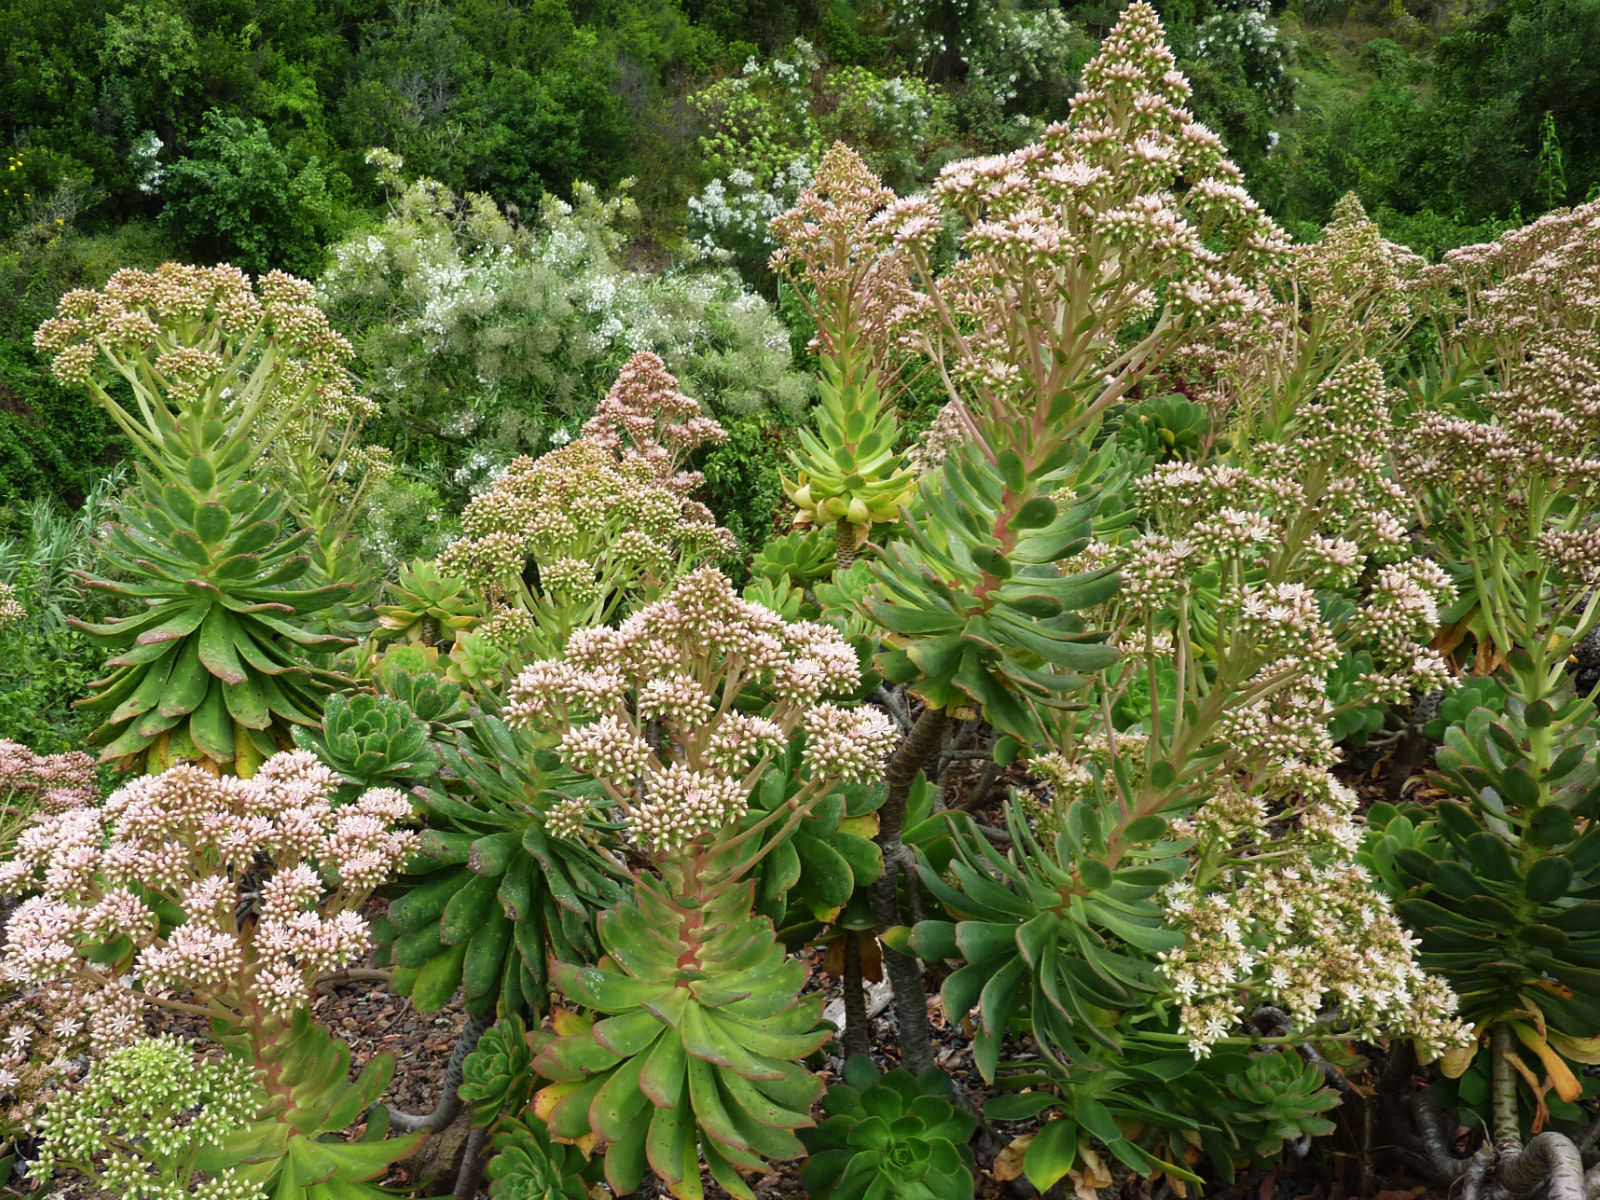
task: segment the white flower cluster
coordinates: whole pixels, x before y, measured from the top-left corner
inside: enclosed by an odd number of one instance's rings
[[[1222,781],[1190,821],[1177,823],[1172,832],[1196,837],[1208,875],[1170,885],[1164,896],[1168,920],[1186,936],[1183,945],[1163,955],[1162,971],[1181,1002],[1180,1026],[1197,1058],[1209,1054],[1213,1044],[1241,1028],[1249,1005],[1270,1004],[1284,1008],[1298,1031],[1309,1031],[1330,1015],[1343,1027],[1369,1037],[1413,1036],[1431,1054],[1470,1042],[1472,1034],[1454,1014],[1456,999],[1442,979],[1425,974],[1414,958],[1415,942],[1354,856],[1362,838],[1354,794],[1324,770],[1286,762],[1280,775],[1252,791]],[[1269,819],[1279,829],[1263,862],[1233,848],[1256,846]],[[1265,795],[1292,797],[1290,805],[1269,810]]]
[[[1072,91],[1071,64],[1084,62],[1087,34],[1072,25],[1058,6],[1025,7],[987,3],[983,0],[939,0],[937,13],[934,0],[901,0],[888,8],[891,29],[911,41],[915,55],[925,63],[954,54],[964,63],[966,83],[974,93],[1003,106],[1036,92],[1056,94]]]
[[[808,155],[793,157],[782,171],[771,176],[766,186],[759,186],[751,173],[737,170],[709,182],[698,195],[688,200],[690,230],[699,251],[712,262],[765,261],[776,245],[769,231],[770,222],[791,207],[812,180],[815,164]]]
[[[1278,28],[1270,21],[1265,0],[1248,0],[1237,8],[1217,12],[1207,18],[1196,29],[1194,46],[1195,56],[1205,59],[1234,58],[1239,64],[1249,84],[1265,97],[1268,113],[1278,115],[1291,111],[1293,104],[1292,56],[1289,43],[1279,38]]]

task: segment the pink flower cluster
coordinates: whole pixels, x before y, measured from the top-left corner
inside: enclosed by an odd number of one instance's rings
[[[1068,122],[1050,127],[1040,142],[1005,155],[963,160],[944,167],[929,196],[895,200],[850,152],[835,146],[818,171],[818,183],[772,226],[781,243],[773,264],[814,289],[821,339],[864,334],[876,362],[910,354],[936,364],[954,401],[970,409],[970,429],[1004,447],[1025,424],[1063,426],[1050,407],[1074,397],[1070,421],[1089,420],[1188,343],[1245,338],[1273,307],[1264,287],[1268,271],[1283,261],[1289,242],[1246,192],[1219,139],[1184,111],[1190,88],[1175,68],[1156,10],[1143,2],[1130,5],[1087,68]],[[947,228],[960,233],[959,257],[947,270],[939,266],[937,248]],[[1136,349],[1124,336],[1139,328]]]
[[[307,751],[275,754],[251,778],[217,777],[190,765],[133,780],[104,800],[41,815],[17,842],[15,857],[0,866],[0,891],[28,895],[6,925],[0,984],[37,985],[64,1007],[57,1019],[70,1023],[98,1047],[121,1043],[136,1031],[140,1002],[176,996],[199,997],[222,1017],[258,1009],[285,1019],[310,1002],[315,978],[358,956],[368,944],[366,922],[355,910],[410,857],[418,834],[397,826],[412,815],[410,800],[394,789],[371,789],[344,806],[332,803],[339,779]]]
[[[704,480],[699,474],[678,471],[689,453],[702,445],[723,443],[728,436],[718,422],[702,415],[699,403],[678,390],[678,382],[658,356],[643,350],[635,354],[622,368],[615,383],[582,428],[581,435],[626,462],[634,457],[643,458],[674,492],[685,496]]]
[[[19,811],[58,813],[93,802],[96,795],[95,786],[96,764],[94,759],[84,753],[75,751],[46,756],[38,755],[27,746],[0,738],[0,804],[6,812]]]
[[[721,572],[703,567],[681,578],[668,595],[624,620],[618,628],[594,627],[573,633],[563,658],[530,663],[511,688],[506,718],[514,725],[542,732],[553,741],[569,766],[598,779],[639,845],[667,854],[734,824],[743,815],[749,793],[798,729],[805,732],[803,794],[814,797],[836,783],[865,780],[879,770],[897,735],[888,717],[872,707],[842,708],[823,697],[849,693],[860,683],[856,653],[830,628],[807,622],[789,623],[767,608],[741,599]],[[563,836],[578,836],[588,812],[584,803],[568,801],[552,813],[552,829]],[[749,710],[755,696],[766,699],[759,714]]]
[[[605,618],[609,606],[642,595],[648,599],[689,563],[723,557],[737,548],[731,533],[717,525],[709,510],[686,496],[703,482],[701,474],[678,469],[690,450],[726,438],[719,424],[703,416],[657,356],[643,351],[630,360],[578,439],[537,459],[518,458],[490,489],[473,499],[462,513],[463,534],[438,559],[440,570],[471,582],[498,613],[529,610],[535,626],[506,619],[495,626],[495,643],[515,655],[520,635],[544,634],[543,653],[560,644],[567,632],[562,617],[581,624]],[[523,585],[523,574],[530,560],[538,566],[538,596]]]

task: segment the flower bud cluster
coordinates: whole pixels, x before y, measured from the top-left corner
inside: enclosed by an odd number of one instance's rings
[[[707,508],[686,498],[703,480],[699,473],[679,470],[682,460],[696,447],[726,439],[719,424],[700,415],[699,404],[677,390],[677,382],[655,355],[642,351],[629,361],[579,438],[536,459],[519,458],[489,489],[469,502],[462,517],[464,535],[449,545],[438,560],[440,570],[467,580],[501,612],[513,611],[530,594],[522,583],[530,560],[536,568],[538,596],[566,612],[597,619],[608,601],[653,596],[670,578],[695,561],[725,557],[736,548],[731,532],[718,526]],[[508,626],[496,643],[513,650]]]
[[[1600,200],[1569,209],[1559,209],[1501,236],[1496,242],[1457,248],[1445,254],[1440,264],[1421,271],[1414,285],[1420,299],[1433,300],[1436,317],[1471,344],[1479,361],[1495,362],[1503,380],[1523,355],[1505,352],[1547,339],[1553,331],[1592,335],[1592,315],[1600,303]]]
[[[183,405],[211,389],[236,388],[240,391],[267,345],[277,346],[279,375],[273,383],[275,404],[307,407],[323,420],[350,421],[374,414],[374,403],[353,391],[343,364],[353,355],[350,344],[330,327],[306,282],[276,271],[262,277],[254,289],[247,275],[227,264],[209,268],[167,263],[150,272],[128,269],[117,271],[101,291],[71,290],[60,300],[56,316],[43,323],[34,336],[35,349],[53,357],[53,371],[63,383],[83,385],[127,371],[154,369],[169,397]]]
[[[1373,664],[1360,681],[1363,698],[1403,699],[1412,689],[1442,686],[1449,673],[1428,644],[1452,585],[1439,566],[1414,556],[1405,536],[1406,496],[1386,472],[1393,438],[1383,374],[1372,360],[1354,359],[1334,368],[1290,413],[1277,440],[1248,467],[1165,463],[1135,486],[1145,531],[1114,548],[1124,588],[1112,602],[1121,644],[1143,659],[1136,677],[1160,691],[1184,683],[1184,697],[1163,693],[1145,701],[1165,715],[1164,748],[1180,737],[1208,748],[1184,761],[1171,798],[1119,782],[1146,812],[1167,802],[1167,836],[1194,840],[1189,873],[1166,893],[1168,918],[1185,940],[1163,958],[1165,975],[1181,1003],[1180,1025],[1197,1055],[1239,1030],[1246,1013],[1261,1002],[1279,1005],[1305,1030],[1327,1015],[1363,1033],[1400,1030],[1437,1049],[1462,1038],[1449,990],[1424,976],[1413,957],[1414,944],[1355,860],[1362,834],[1353,796],[1330,773],[1339,755],[1331,737],[1330,679],[1358,653]],[[1055,792],[1055,807],[1111,786],[1105,754],[1080,738],[1069,752],[1033,761]],[[1118,754],[1118,765],[1144,762],[1145,746]]]
[[[1427,412],[1419,419],[1399,463],[1403,479],[1415,489],[1433,491],[1478,524],[1496,528],[1505,520],[1504,536],[1526,546],[1541,530],[1527,530],[1531,492],[1547,498],[1564,492],[1576,497],[1592,495],[1600,484],[1600,459],[1594,456],[1600,441],[1600,341],[1541,331],[1538,341],[1519,349],[1515,377],[1508,386],[1483,397],[1486,419],[1476,420],[1444,412]]]
[[[1347,650],[1366,651],[1378,665],[1365,679],[1376,696],[1403,699],[1413,688],[1434,688],[1445,675],[1443,661],[1428,648],[1441,605],[1453,595],[1449,579],[1436,564],[1414,557],[1405,535],[1406,493],[1386,471],[1392,435],[1384,381],[1376,362],[1360,358],[1335,369],[1301,404],[1273,453],[1249,471],[1226,464],[1163,463],[1134,487],[1149,529],[1119,548],[1125,640],[1148,641],[1152,629],[1161,643],[1193,633],[1175,628],[1179,601],[1187,596],[1189,617],[1218,621],[1220,644],[1252,659],[1236,683],[1239,698],[1225,717],[1227,738],[1260,758],[1287,756],[1317,763],[1332,761],[1323,691],[1327,676]],[[1343,591],[1351,600],[1332,625],[1324,617],[1317,592],[1329,589]],[[1214,594],[1202,584],[1216,579]]]
[[[61,813],[93,802],[96,795],[96,763],[89,755],[75,751],[45,756],[38,755],[27,746],[0,738],[0,804],[9,812]]]
[[[787,622],[772,610],[739,598],[726,577],[711,567],[682,576],[667,596],[629,616],[619,627],[591,627],[572,634],[564,658],[536,661],[523,670],[511,688],[506,719],[515,726],[538,730],[554,740],[567,765],[600,781],[617,813],[629,823],[634,840],[654,853],[667,854],[734,824],[744,813],[750,790],[796,732],[804,732],[803,783],[812,790],[873,777],[897,737],[889,719],[873,707],[844,708],[823,697],[850,693],[860,684],[856,653],[830,628],[807,622]],[[582,830],[586,806],[571,796],[552,809],[551,829],[568,836]],[[767,700],[761,712],[750,711],[755,695]]]
[[[55,1099],[42,1118],[40,1153],[30,1168],[30,1177],[46,1180],[68,1167],[91,1174],[108,1193],[131,1200],[262,1200],[266,1194],[229,1167],[190,1187],[179,1181],[191,1172],[199,1153],[219,1147],[229,1133],[258,1119],[265,1099],[252,1067],[236,1059],[198,1060],[189,1044],[169,1035],[145,1039],[112,1053],[95,1064],[82,1086]]]
[[[626,462],[635,457],[644,459],[671,490],[684,497],[702,482],[702,476],[678,470],[690,453],[701,446],[725,442],[728,436],[718,422],[702,415],[699,403],[678,390],[678,381],[656,354],[643,350],[625,362],[614,385],[582,428],[581,435]]]
[[[1038,424],[1066,396],[1081,396],[1084,409],[1107,404],[1192,342],[1246,341],[1274,308],[1264,287],[1269,269],[1283,262],[1289,241],[1250,197],[1218,138],[1184,111],[1190,88],[1176,68],[1155,9],[1141,2],[1128,7],[1087,68],[1068,122],[1051,126],[1040,141],[1009,154],[955,161],[944,168],[928,196],[896,200],[850,152],[836,146],[801,202],[772,225],[782,245],[772,263],[816,293],[820,343],[837,334],[823,317],[848,309],[852,331],[865,332],[875,366],[907,355],[933,362],[971,414],[968,430],[952,420],[922,463],[939,460],[946,437],[977,432],[1003,447],[1028,418]],[[948,228],[961,238],[956,261],[945,269],[939,244]],[[1136,328],[1139,350],[1128,350]]]
[[[837,141],[824,155],[810,184],[793,207],[771,221],[771,232],[780,242],[769,263],[774,271],[794,286],[818,326],[814,350],[827,354],[841,353],[848,338],[853,349],[866,348],[874,368],[886,379],[894,374],[894,344],[926,315],[925,305],[907,285],[908,262],[899,245],[931,245],[943,231],[939,214],[925,199],[898,200],[855,151]]]
[[[115,1045],[133,1033],[141,1000],[170,994],[196,995],[235,1013],[255,1005],[285,1019],[310,1002],[315,978],[356,958],[368,945],[368,927],[356,911],[373,889],[387,881],[415,849],[416,833],[396,827],[412,815],[410,800],[393,789],[371,789],[346,805],[334,806],[338,777],[306,751],[275,754],[250,779],[217,776],[183,765],[124,784],[100,805],[89,801],[61,812],[40,814],[18,840],[14,858],[0,865],[0,891],[33,894],[17,907],[5,929],[0,983],[58,989],[66,1019],[95,1046]],[[184,915],[173,924],[173,907]]]

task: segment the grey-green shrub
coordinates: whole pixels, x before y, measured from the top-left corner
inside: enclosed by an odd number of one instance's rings
[[[459,196],[432,180],[405,181],[397,155],[377,150],[369,157],[391,194],[391,213],[378,229],[335,245],[318,289],[335,325],[353,341],[364,386],[386,406],[379,436],[394,448],[399,464],[417,469],[455,498],[483,483],[515,456],[546,450],[572,436],[634,351],[659,353],[687,391],[722,422],[750,414],[785,425],[797,419],[810,395],[810,380],[792,368],[788,334],[764,300],[744,287],[731,271],[699,267],[650,275],[630,270],[622,263],[628,228],[638,215],[626,191],[607,200],[586,185],[575,186],[572,204],[547,195],[530,228],[482,194]]]

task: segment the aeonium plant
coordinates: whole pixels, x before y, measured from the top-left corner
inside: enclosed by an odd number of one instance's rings
[[[358,434],[377,406],[354,389],[347,365],[352,353],[349,343],[329,326],[309,283],[275,270],[256,281],[226,263],[208,269],[167,262],[151,272],[126,269],[116,272],[101,291],[74,290],[61,297],[57,315],[40,326],[33,341],[38,352],[52,355],[52,371],[63,384],[85,387],[165,481],[181,483],[184,465],[195,455],[209,454],[227,464],[228,483],[244,476],[283,490],[297,522],[313,532],[316,568],[323,580],[339,578],[339,568],[359,566],[359,543],[351,537],[365,487],[388,469],[383,451],[358,445]]]
[[[556,835],[587,836],[595,809],[623,830],[649,867],[634,871],[635,896],[599,915],[598,935],[605,957],[593,968],[557,963],[551,977],[567,998],[595,1015],[541,1040],[533,1069],[552,1084],[536,1094],[532,1110],[558,1139],[603,1142],[607,1180],[620,1194],[638,1189],[647,1165],[679,1197],[699,1196],[701,1157],[716,1180],[735,1196],[754,1196],[741,1174],[804,1153],[792,1130],[812,1124],[809,1109],[822,1087],[798,1062],[832,1035],[819,1021],[820,997],[801,997],[804,965],[787,957],[769,919],[755,914],[751,868],[787,834],[837,785],[877,774],[895,736],[888,718],[874,708],[846,708],[824,697],[853,694],[861,678],[855,652],[829,627],[793,621],[740,598],[720,572],[702,567],[617,626],[576,631],[563,658],[531,663],[512,686],[507,719],[537,731],[570,767],[599,781],[601,795],[573,795],[550,808],[547,827]],[[783,802],[754,822],[745,819],[752,789],[785,759],[793,738],[803,738],[798,781]]]
[[[364,575],[358,540],[352,536],[362,479],[380,462],[354,442],[372,403],[353,390],[343,364],[350,346],[331,330],[304,282],[275,272],[256,283],[232,267],[197,268],[168,263],[153,272],[119,270],[101,291],[70,291],[34,338],[62,383],[86,388],[125,433],[141,456],[137,485],[119,506],[102,554],[119,578],[93,584],[130,602],[131,611],[85,629],[115,652],[83,706],[104,716],[89,743],[130,769],[157,772],[176,762],[199,762],[247,776],[266,757],[288,745],[291,726],[314,724],[322,700],[341,680],[305,662],[300,648],[341,642],[342,609]]]
[[[894,197],[854,151],[837,142],[823,157],[812,183],[792,209],[773,220],[772,228],[783,244],[772,256],[772,268],[792,289],[817,326],[816,345],[822,368],[815,430],[799,431],[800,448],[790,455],[799,470],[795,480],[784,479],[784,489],[799,510],[796,524],[834,525],[837,565],[848,566],[875,523],[895,521],[917,478],[901,452],[894,403],[902,357],[886,328],[904,267],[894,255],[884,253],[880,238],[868,236],[867,225]]]
[[[1456,578],[1461,595],[1438,639],[1449,654],[1469,636],[1476,641],[1475,671],[1491,674],[1517,646],[1546,657],[1529,639],[1534,630],[1510,628],[1506,620],[1550,624],[1549,663],[1563,658],[1597,617],[1566,583],[1579,582],[1600,548],[1590,517],[1597,481],[1593,455],[1598,434],[1594,392],[1600,369],[1594,329],[1594,298],[1600,285],[1600,202],[1558,211],[1487,244],[1459,248],[1419,275],[1413,287],[1418,305],[1430,300],[1440,367],[1409,385],[1425,401],[1412,416],[1400,475],[1422,502],[1428,540]],[[1530,603],[1542,579],[1554,589],[1554,606]]]
[[[1341,1021],[1370,1033],[1403,1027],[1436,1052],[1458,1039],[1449,992],[1417,973],[1408,940],[1353,858],[1361,837],[1353,795],[1329,773],[1340,756],[1329,731],[1342,708],[1379,701],[1396,703],[1449,682],[1444,662],[1426,645],[1450,586],[1441,568],[1413,552],[1405,535],[1403,493],[1387,476],[1382,448],[1389,435],[1385,387],[1376,362],[1357,359],[1324,378],[1286,422],[1274,454],[1254,469],[1173,465],[1159,468],[1136,488],[1147,529],[1122,547],[1117,639],[1130,657],[1112,692],[1143,691],[1142,719],[1131,725],[1109,721],[1066,751],[1066,759],[1104,780],[1125,807],[1109,839],[1114,847],[1135,820],[1156,815],[1192,844],[1187,875],[1164,893],[1168,920],[1186,935],[1184,946],[1164,956],[1163,973],[1183,997],[1182,1024],[1197,1054],[1246,1019],[1245,994],[1285,1008],[1294,1029],[1313,1028],[1328,994],[1342,994]],[[1119,743],[1136,762],[1129,771],[1093,767],[1093,746]],[[1360,682],[1353,694],[1335,694],[1330,682],[1341,665]]]
[[[396,826],[411,817],[411,802],[392,789],[369,789],[345,806],[331,802],[341,780],[306,751],[270,757],[252,778],[219,777],[189,765],[132,780],[100,802],[42,814],[18,840],[14,858],[0,865],[0,889],[27,894],[6,925],[0,982],[31,988],[29,1009],[48,1016],[51,1053],[103,1055],[142,1036],[145,1009],[152,1007],[207,1019],[228,1050],[260,1070],[264,1097],[248,1128],[236,1132],[224,1157],[255,1183],[291,1188],[336,1174],[353,1186],[407,1150],[408,1142],[394,1141],[338,1152],[307,1149],[318,1136],[350,1125],[381,1091],[393,1063],[376,1059],[355,1083],[348,1082],[349,1052],[308,1018],[317,978],[364,953],[370,938],[360,906],[410,855],[417,834]],[[36,1036],[28,1012],[8,1011],[7,1043],[28,1048]]]
[[[1186,346],[1249,340],[1271,307],[1264,284],[1282,260],[1288,240],[1250,197],[1219,139],[1184,108],[1190,88],[1177,69],[1154,8],[1130,4],[1085,71],[1070,117],[1016,152],[946,165],[928,195],[889,200],[863,180],[808,198],[775,226],[786,238],[781,266],[826,281],[841,261],[863,264],[838,342],[875,342],[865,361],[901,354],[930,365],[951,400],[915,465],[925,468],[908,499],[904,534],[866,564],[871,586],[855,590],[854,604],[884,633],[878,669],[925,704],[890,769],[879,834],[887,869],[871,887],[879,933],[899,922],[900,822],[909,785],[955,715],[968,711],[1022,741],[1043,738],[1054,708],[1075,703],[1089,676],[1119,657],[1080,615],[1116,590],[1115,574],[1098,563],[1085,572],[1063,565],[1118,505],[1128,468],[1114,443],[1099,436],[1109,415]],[[930,1067],[924,999],[914,964],[892,952],[886,957],[908,1067]],[[862,206],[875,208],[857,235],[861,249],[846,261],[826,234],[858,220]],[[958,238],[953,258],[944,252],[947,229]]]
[[[727,439],[719,423],[706,417],[655,355],[641,351],[629,360],[577,439],[536,459],[519,458],[462,512],[463,533],[437,560],[440,573],[467,581],[488,610],[480,625],[455,635],[454,669],[472,681],[496,686],[529,660],[559,652],[574,629],[609,622],[633,604],[655,600],[674,578],[703,561],[722,559],[736,547],[733,538],[691,494],[704,478],[683,467],[694,449]]]
[[[1441,686],[1448,672],[1426,644],[1449,586],[1438,566],[1415,555],[1404,534],[1404,496],[1385,474],[1388,409],[1378,365],[1360,359],[1335,371],[1306,397],[1259,468],[1167,463],[1134,485],[1137,528],[1120,543],[1091,543],[1071,566],[1116,565],[1123,587],[1094,614],[1124,656],[1087,691],[1088,705],[1058,718],[1053,751],[1035,744],[1028,756],[1047,789],[1044,803],[1008,803],[1009,854],[970,834],[948,876],[924,868],[923,881],[955,919],[918,923],[909,944],[927,957],[965,959],[942,988],[947,1013],[978,1012],[975,1061],[989,1079],[1023,1069],[1001,1060],[1006,1036],[1024,1013],[1045,1075],[1060,1091],[1057,1119],[1030,1145],[1024,1168],[1039,1187],[1052,1185],[1099,1144],[1137,1172],[1190,1181],[1196,1138],[1222,1173],[1260,1153],[1260,1105],[1228,1081],[1251,1075],[1249,1055],[1264,1033],[1280,1042],[1406,1036],[1432,1057],[1466,1039],[1450,989],[1416,962],[1414,941],[1356,858],[1362,837],[1355,795],[1330,772],[1339,755],[1329,730],[1340,708]],[[1361,680],[1356,695],[1338,694],[1330,683],[1341,666]],[[1297,1116],[1312,1120],[1324,1101],[1308,1094]]]
[[[1553,214],[1493,244],[1454,251],[1425,281],[1453,289],[1440,302],[1443,360],[1459,381],[1414,418],[1400,460],[1401,476],[1421,503],[1424,541],[1448,562],[1464,593],[1439,641],[1452,650],[1469,634],[1477,639],[1476,666],[1501,684],[1445,727],[1433,781],[1447,797],[1426,809],[1382,810],[1371,859],[1421,942],[1422,961],[1456,986],[1487,1053],[1463,1053],[1447,1066],[1464,1104],[1477,1104],[1491,1118],[1495,1159],[1483,1167],[1426,1138],[1430,1115],[1418,1119],[1431,1171],[1444,1183],[1476,1174],[1500,1190],[1523,1194],[1547,1183],[1553,1197],[1582,1194],[1583,1065],[1600,1059],[1593,930],[1600,794],[1594,775],[1595,707],[1569,680],[1570,661],[1600,627],[1600,534],[1593,511],[1600,485],[1600,344],[1595,341],[1593,299],[1600,277],[1600,204]]]

